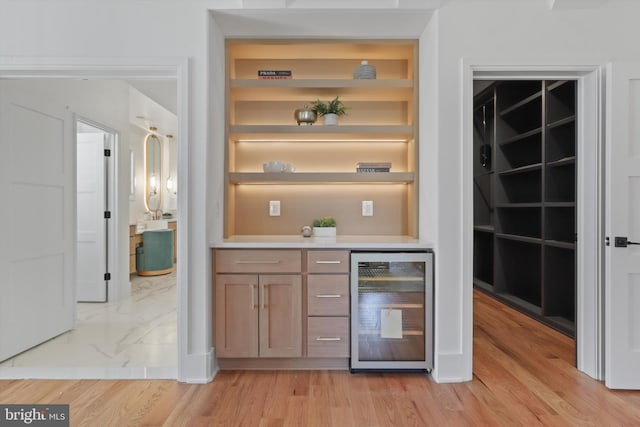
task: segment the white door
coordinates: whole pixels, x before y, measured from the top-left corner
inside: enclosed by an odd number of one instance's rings
[[[0,361],[71,329],[75,320],[75,297],[74,293],[75,273],[75,153],[72,114],[63,106],[51,104],[45,98],[18,88],[26,86],[18,81],[0,80],[0,225]]]
[[[86,302],[106,302],[107,298],[106,281],[104,276],[107,271],[106,260],[106,225],[104,215],[106,208],[105,179],[105,159],[104,155],[105,139],[105,134],[101,131],[92,133],[77,133],[77,233],[76,296],[77,301]]]
[[[606,235],[609,240],[605,256],[605,381],[608,388],[625,389],[640,389],[640,245],[628,245],[616,238],[626,238],[631,242],[640,242],[640,63],[617,63],[609,65],[607,70],[606,129]]]

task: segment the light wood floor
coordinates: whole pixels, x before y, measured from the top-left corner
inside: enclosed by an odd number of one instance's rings
[[[332,371],[295,372],[222,372],[208,385],[191,385],[167,381],[0,381],[0,403],[70,403],[72,425],[101,426],[232,426],[454,426],[463,425],[538,426],[605,426],[640,425],[640,392],[611,391],[573,368],[574,346],[571,340],[495,302],[484,295],[476,293],[474,297],[474,381],[457,384],[437,384],[421,374],[355,374]]]

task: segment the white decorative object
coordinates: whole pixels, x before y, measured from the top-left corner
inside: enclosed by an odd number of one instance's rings
[[[323,125],[331,125],[333,126],[338,125],[338,115],[331,113],[329,113],[322,116],[323,120]]]
[[[336,237],[336,227],[313,227],[313,235],[316,237]]]
[[[361,61],[361,65],[356,68],[354,72],[354,79],[376,79],[376,68],[373,66],[368,64],[368,61],[365,60]]]

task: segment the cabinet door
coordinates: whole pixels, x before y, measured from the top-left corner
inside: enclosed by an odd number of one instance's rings
[[[261,275],[259,279],[260,285],[260,357],[300,357],[302,353],[301,337],[302,323],[301,311],[302,301],[301,275]]]
[[[258,357],[258,275],[235,275],[217,274],[216,278],[215,291],[215,329],[216,357]]]

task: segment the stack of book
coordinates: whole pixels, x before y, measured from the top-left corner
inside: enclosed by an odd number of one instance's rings
[[[292,79],[292,72],[289,70],[258,70],[258,79]]]
[[[357,165],[356,172],[390,172],[391,166],[391,162],[358,162]]]

